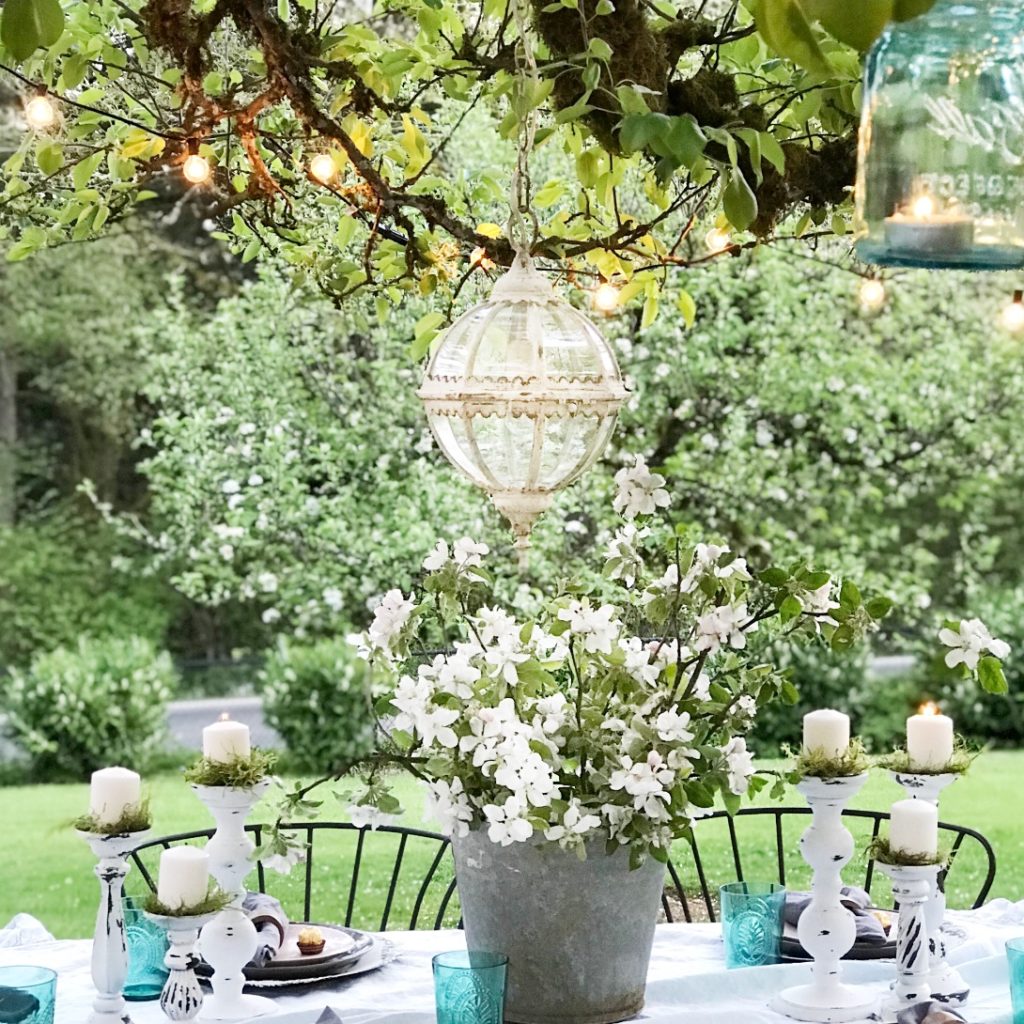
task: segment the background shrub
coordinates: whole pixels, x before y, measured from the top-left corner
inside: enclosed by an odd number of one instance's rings
[[[265,717],[284,739],[295,768],[301,771],[324,771],[342,761],[369,753],[373,746],[374,728],[368,666],[345,639],[333,638],[305,644],[290,642],[282,638],[277,647],[269,652],[262,673]]]
[[[27,670],[15,670],[9,679],[3,703],[9,733],[30,757],[37,777],[81,779],[99,767],[118,763],[144,771],[160,753],[164,734],[166,705],[176,686],[176,673],[169,654],[158,651],[149,640],[139,637],[82,638],[76,647],[62,647],[35,657]]]

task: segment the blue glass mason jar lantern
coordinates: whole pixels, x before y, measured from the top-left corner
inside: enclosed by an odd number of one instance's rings
[[[926,13],[906,22],[891,24],[873,46],[866,63],[859,145],[855,224],[859,258],[880,265],[999,270],[1024,266],[1024,5],[1017,0],[940,0]]]

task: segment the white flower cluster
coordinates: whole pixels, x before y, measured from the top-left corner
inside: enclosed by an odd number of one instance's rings
[[[745,562],[717,544],[699,544],[639,592],[631,589],[644,568],[639,549],[649,530],[628,523],[613,543],[611,575],[624,581],[628,595],[622,604],[569,593],[552,600],[537,620],[526,622],[496,603],[481,561],[488,548],[467,538],[438,542],[423,564],[430,601],[392,589],[379,602],[362,649],[395,672],[390,729],[396,747],[427,770],[429,792],[425,814],[451,835],[482,827],[497,845],[543,840],[580,850],[589,842],[614,840],[643,850],[663,849],[709,811],[709,793],[744,794],[753,774],[753,757],[741,734],[751,727],[758,704],[734,666],[761,617],[750,610],[748,592],[753,582]],[[411,656],[410,635],[443,603],[465,613],[461,637],[430,658]],[[622,507],[644,515],[668,502],[662,479],[639,462],[619,481],[630,494]],[[646,640],[628,628],[637,611],[672,621],[676,634]],[[368,825],[378,822],[366,797],[355,805],[353,821]],[[713,698],[714,667],[719,652],[732,666]],[[450,635],[450,623],[437,625],[431,641]]]

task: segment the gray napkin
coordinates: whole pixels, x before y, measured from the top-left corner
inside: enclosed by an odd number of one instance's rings
[[[941,1003],[934,1001],[920,1003],[899,1012],[897,1016],[897,1024],[966,1024],[966,1019],[958,1013]]]
[[[888,940],[885,931],[878,919],[870,912],[871,901],[867,892],[862,889],[854,887],[843,887],[841,891],[841,903],[854,913],[856,928],[856,942],[870,945],[884,945]],[[784,919],[787,924],[795,927],[801,915],[811,901],[811,893],[791,892],[786,895]]]
[[[321,1015],[317,1019],[316,1024],[343,1024],[342,1020],[332,1008],[325,1008]]]
[[[277,955],[284,940],[289,922],[278,900],[266,894],[249,892],[245,897],[242,907],[258,931],[258,947],[249,965],[256,967],[263,967]]]

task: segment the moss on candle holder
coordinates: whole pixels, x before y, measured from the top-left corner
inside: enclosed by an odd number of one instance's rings
[[[945,866],[950,859],[949,855],[944,853],[937,853],[933,856],[922,854],[912,854],[904,850],[892,848],[887,838],[877,837],[867,846],[866,853],[868,858],[889,866],[915,867],[930,866]]]
[[[825,752],[823,748],[819,748],[803,751],[796,755],[794,773],[798,780],[808,777],[824,779],[846,778],[861,775],[871,767],[871,762],[860,739],[854,738],[841,758],[837,758]]]
[[[193,785],[247,789],[253,787],[268,777],[277,763],[277,753],[253,748],[248,756],[236,756],[227,761],[218,761],[203,757],[187,768],[184,775],[185,781]]]
[[[966,773],[977,756],[982,752],[971,745],[960,735],[955,738],[953,755],[946,764],[937,768],[923,767],[913,764],[906,749],[899,748],[877,760],[879,767],[896,773],[933,776],[947,774],[955,774],[960,775]]]
[[[170,907],[159,900],[156,893],[152,892],[147,896],[143,904],[144,911],[156,916],[180,918],[195,917],[216,913],[225,908],[231,903],[232,895],[218,888],[211,886],[205,898],[199,903],[188,906]]]
[[[77,830],[95,835],[114,836],[126,835],[147,830],[152,826],[152,817],[150,809],[149,799],[145,798],[138,804],[126,807],[120,818],[113,822],[103,821],[94,813],[82,815],[72,821],[72,827]]]

